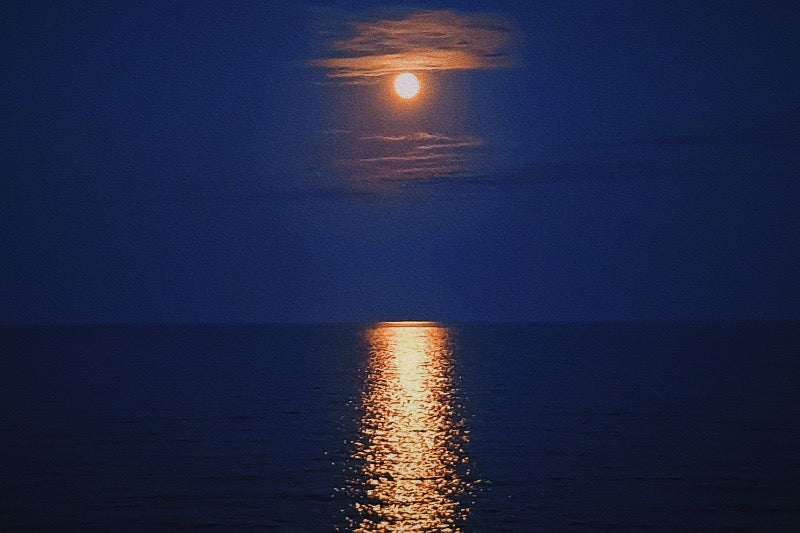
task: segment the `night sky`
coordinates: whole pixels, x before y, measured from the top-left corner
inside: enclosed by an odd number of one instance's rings
[[[799,319],[800,307],[800,10],[791,2],[419,2],[399,9],[394,3],[194,2],[3,2],[0,8],[0,250],[1,323],[349,321],[400,319],[498,321]],[[395,68],[416,59],[422,91],[405,103],[390,91]]]

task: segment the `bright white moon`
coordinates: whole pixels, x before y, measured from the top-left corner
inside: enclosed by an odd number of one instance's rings
[[[419,79],[414,74],[405,72],[399,75],[395,78],[394,85],[395,90],[399,96],[405,99],[409,99],[415,96],[418,92],[420,88]]]

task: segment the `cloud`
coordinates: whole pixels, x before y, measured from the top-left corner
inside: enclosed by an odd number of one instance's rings
[[[469,175],[479,154],[477,149],[483,145],[483,141],[478,137],[466,135],[447,135],[439,133],[419,132],[398,135],[377,135],[363,136],[358,138],[363,156],[340,161],[341,165],[350,169],[358,177],[365,179],[398,179],[439,177],[458,174]]]
[[[499,16],[486,14],[463,14],[450,11],[418,11],[401,18],[381,18],[351,23],[351,35],[333,40],[330,44],[331,56],[313,61],[313,65],[327,70],[329,77],[351,82],[367,82],[371,79],[404,71],[474,70],[512,67],[511,46],[515,35],[511,25]]]
[[[641,146],[668,147],[683,147],[713,145],[738,144],[781,146],[796,146],[800,136],[800,120],[793,120],[789,119],[767,123],[746,124],[737,127],[697,133],[686,133],[639,138],[634,138],[599,142],[585,143],[589,146],[605,148],[616,148]]]
[[[434,134],[423,132],[415,132],[407,135],[380,135],[364,136],[359,139],[364,140],[374,140],[386,142],[398,142],[421,141],[452,141],[454,137],[450,137],[439,134]]]

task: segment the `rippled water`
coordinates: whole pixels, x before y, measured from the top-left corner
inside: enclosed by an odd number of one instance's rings
[[[596,530],[740,528],[793,530],[800,520],[800,332],[797,324],[534,324],[458,325],[382,323],[364,326],[37,327],[0,329],[0,436],[0,525],[2,529],[131,529],[196,528],[324,531],[459,530],[469,531]]]
[[[460,529],[468,517],[472,480],[466,448],[468,435],[454,379],[454,363],[450,336],[447,328],[431,323],[382,323],[366,331],[369,348],[368,365],[358,409],[359,414],[358,437],[354,439],[345,490],[351,501],[352,511],[346,524],[355,531],[368,531]]]

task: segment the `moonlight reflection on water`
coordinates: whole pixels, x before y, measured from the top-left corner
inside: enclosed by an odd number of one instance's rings
[[[353,444],[349,487],[353,503],[348,526],[356,531],[417,530],[459,530],[469,511],[468,504],[472,488],[469,480],[469,461],[465,451],[468,433],[459,414],[453,375],[451,340],[448,329],[433,323],[381,323],[366,332],[369,349],[369,362],[362,396],[358,438]]]

